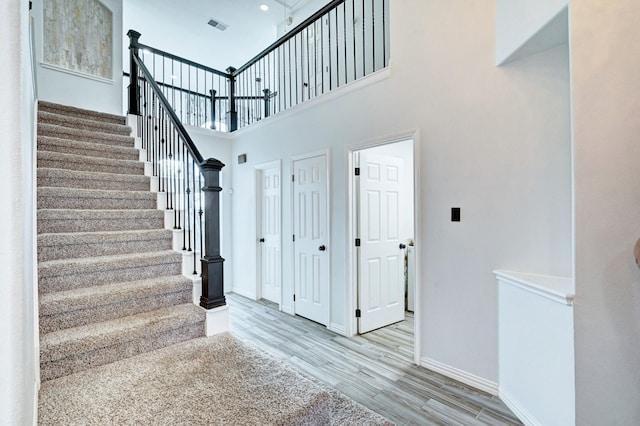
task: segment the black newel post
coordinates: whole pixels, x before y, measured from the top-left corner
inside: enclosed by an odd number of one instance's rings
[[[216,115],[216,104],[215,106],[216,100],[216,95],[217,91],[213,89],[210,89],[211,103],[211,123],[210,128],[214,130],[216,129],[215,119]]]
[[[226,70],[229,75],[229,110],[227,114],[227,121],[229,125],[229,132],[237,131],[238,126],[238,118],[236,106],[236,84],[234,72],[237,70],[233,67],[230,67]]]
[[[270,116],[270,104],[271,92],[268,88],[263,90],[264,96],[264,116],[265,118]]]
[[[133,57],[138,55],[139,47],[139,39],[141,35],[140,33],[134,30],[129,30],[127,34],[130,39],[130,78],[128,102],[128,113],[134,115],[140,115],[140,91],[138,79],[138,67]]]
[[[226,305],[224,293],[223,278],[223,264],[224,260],[220,255],[220,193],[222,189],[219,185],[219,176],[224,164],[218,160],[209,158],[200,164],[204,179],[204,212],[205,216],[204,241],[204,254],[201,260],[202,272],[202,295],[199,304],[207,310]]]

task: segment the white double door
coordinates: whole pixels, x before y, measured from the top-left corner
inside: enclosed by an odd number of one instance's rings
[[[294,310],[296,314],[322,324],[327,325],[329,317],[329,265],[328,226],[329,222],[327,205],[327,157],[323,154],[295,160],[293,164],[293,217],[294,239]]]
[[[279,164],[271,164],[257,170],[258,199],[258,244],[259,264],[258,271],[260,283],[260,297],[279,304],[281,300],[281,173]]]
[[[403,160],[395,157],[379,155],[364,150],[357,153],[356,160],[359,164],[360,174],[356,179],[357,194],[356,198],[360,245],[358,259],[358,288],[360,316],[358,328],[360,334],[397,322],[404,320],[405,305],[404,298],[405,291],[404,280],[404,251],[400,222],[403,194],[408,189],[402,187]]]

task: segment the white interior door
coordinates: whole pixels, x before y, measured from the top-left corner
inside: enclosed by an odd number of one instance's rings
[[[258,226],[259,262],[259,273],[261,297],[279,304],[281,300],[281,174],[279,166],[258,170],[259,198]]]
[[[359,304],[361,315],[359,322],[359,332],[364,333],[403,320],[405,308],[404,297],[404,250],[401,246],[401,224],[399,220],[402,196],[402,184],[403,160],[399,158],[374,154],[366,151],[359,152],[360,175],[358,181],[359,197],[359,233],[360,239],[359,266]]]
[[[325,325],[328,323],[329,284],[327,185],[327,164],[326,155],[320,155],[304,159],[296,160],[293,164],[293,195],[294,215],[293,219],[294,229],[294,309],[296,314]]]

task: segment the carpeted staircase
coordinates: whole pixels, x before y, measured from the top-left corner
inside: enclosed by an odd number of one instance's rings
[[[192,281],[182,275],[182,254],[172,250],[173,231],[165,229],[165,213],[157,208],[157,194],[150,191],[150,178],[144,175],[145,168],[124,118],[40,101],[38,116],[37,167],[38,286],[39,292],[41,380],[46,381],[204,335],[204,311],[192,303]]]

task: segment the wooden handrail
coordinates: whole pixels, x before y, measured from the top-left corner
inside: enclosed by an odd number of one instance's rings
[[[160,88],[145,65],[136,54],[130,55],[140,70],[141,70],[146,80],[150,85],[169,116],[180,136],[183,139],[188,150],[201,168],[200,164],[204,161],[204,159],[198,150],[193,141],[178,118],[170,104],[163,94]]]

